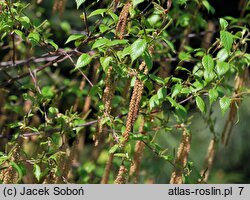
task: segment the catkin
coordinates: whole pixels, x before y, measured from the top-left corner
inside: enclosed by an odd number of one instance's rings
[[[107,161],[103,177],[102,176],[101,184],[107,184],[108,182],[109,176],[111,171],[112,165],[114,155],[112,152],[109,156],[109,157]]]
[[[125,166],[124,165],[123,163],[120,167],[119,172],[116,179],[114,183],[117,184],[125,184],[126,182],[127,170]]]
[[[214,137],[210,142],[208,148],[206,156],[204,162],[204,168],[201,172],[201,176],[203,176],[202,182],[207,182],[212,166],[214,159],[216,148],[216,141]]]
[[[103,116],[98,118],[97,131],[93,138],[95,142],[95,146],[99,146],[98,145],[103,133],[103,126],[102,121],[103,117],[109,117],[111,112],[111,108],[112,108],[111,104],[113,96],[113,84],[112,71],[113,71],[112,67],[108,67],[110,68],[108,69],[105,81],[105,87],[102,99],[104,103],[104,114]]]
[[[172,173],[170,183],[173,184],[181,184],[183,183],[182,176],[184,167],[186,166],[189,153],[190,149],[191,141],[191,136],[184,127],[183,129],[183,133],[180,145],[179,146],[177,153],[177,156],[175,162],[176,167]]]
[[[8,166],[7,168],[1,171],[0,178],[2,180],[3,184],[14,184],[18,183],[19,177],[18,173],[13,166]],[[16,144],[13,148],[12,152],[12,156],[11,158],[12,162],[18,162],[20,159],[20,148],[19,144]]]
[[[130,177],[134,177],[134,181],[132,182],[136,183],[138,182],[139,172],[139,170],[142,158],[145,145],[146,144],[142,141],[137,141],[136,143],[135,150],[133,158],[133,160],[132,164],[130,168],[130,172],[129,173]],[[142,121],[140,125],[139,133],[143,134],[145,132],[143,131],[144,125],[144,119],[142,119]]]
[[[119,18],[116,28],[116,37],[120,39],[123,39],[124,33],[125,33],[128,19],[129,10],[132,5],[132,4],[133,3],[129,2],[125,4],[119,16]]]
[[[224,127],[222,134],[221,141],[224,145],[227,145],[229,141],[234,123],[235,123],[235,119],[237,114],[237,106],[239,106],[241,102],[240,100],[236,102],[234,101],[231,102],[230,107],[229,115]],[[234,95],[237,95],[244,86],[246,85],[249,78],[249,74],[248,69],[247,67],[245,70],[237,75],[235,79],[235,87]]]
[[[66,3],[66,0],[54,0],[53,8],[52,9],[53,13],[58,12],[59,12],[59,13],[62,18],[63,15]]]

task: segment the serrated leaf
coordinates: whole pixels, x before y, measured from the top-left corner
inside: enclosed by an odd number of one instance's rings
[[[102,57],[101,56],[100,61],[101,65],[105,73],[106,73],[110,65],[110,61],[111,62],[113,58],[111,57],[104,57],[106,58]]]
[[[222,49],[218,52],[216,57],[218,60],[219,61],[225,61],[228,57],[229,56],[228,51],[224,48]]]
[[[137,58],[143,54],[146,49],[147,45],[147,43],[145,39],[137,39],[131,46],[131,50],[130,54],[132,61],[136,60]]]
[[[200,111],[203,113],[205,112],[205,104],[203,100],[200,96],[197,96],[195,100],[196,100],[196,104]]]
[[[139,4],[145,1],[143,0],[132,0],[133,8],[134,8]]]
[[[110,40],[106,38],[102,38],[97,40],[96,40],[92,46],[92,50],[93,49],[106,45],[107,45],[108,42],[109,44]]]
[[[182,85],[180,84],[175,84],[171,89],[172,94],[171,97],[173,98],[179,94],[182,89]]]
[[[225,30],[228,25],[228,23],[225,19],[221,18],[219,19],[220,25],[222,30]]]
[[[204,78],[206,83],[208,83],[212,81],[216,76],[216,75],[213,71],[209,72],[210,71],[205,71],[204,74]]]
[[[210,89],[208,93],[209,95],[209,97],[210,105],[217,100],[218,96],[218,91],[215,89]]]
[[[230,68],[230,67],[229,63],[225,62],[217,62],[216,69],[216,70],[219,76],[220,75],[221,76],[225,74]]]
[[[224,115],[226,111],[227,111],[230,106],[231,101],[229,97],[224,96],[224,97],[221,98],[219,102],[222,113]]]
[[[89,18],[96,15],[102,15],[103,17],[103,14],[108,10],[106,9],[96,9],[98,10],[94,10],[93,13],[92,11],[88,17]]]
[[[83,67],[87,65],[91,62],[92,58],[89,54],[83,53],[78,59],[76,65],[76,69],[82,68]]]
[[[75,1],[77,5],[77,9],[79,9],[79,7],[87,0],[75,0]]]
[[[205,70],[209,72],[213,71],[214,67],[214,63],[213,58],[209,55],[204,55],[202,59],[202,65],[204,66]]]
[[[64,43],[66,44],[72,41],[74,41],[80,39],[84,37],[82,34],[73,34],[75,35],[70,35],[66,42]]]
[[[232,34],[227,31],[220,31],[220,38],[222,46],[223,46],[229,53],[232,47],[233,42],[233,38]]]

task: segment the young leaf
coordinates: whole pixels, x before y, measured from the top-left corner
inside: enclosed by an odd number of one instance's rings
[[[37,180],[40,181],[41,175],[41,170],[39,165],[35,164],[33,166],[33,172]]]
[[[205,104],[203,100],[200,96],[197,96],[196,99],[196,104],[200,111],[203,113],[205,112]]]
[[[106,38],[102,38],[97,40],[96,40],[92,46],[92,49],[94,49],[105,45],[111,41]]]
[[[94,10],[93,13],[92,11],[88,17],[89,18],[96,15],[100,15],[99,14],[103,16],[103,12],[104,13],[108,10],[106,9],[96,9],[98,10]]]
[[[182,89],[182,85],[180,84],[176,84],[171,88],[172,92],[171,90],[172,94],[171,97],[173,98],[179,94]]]
[[[75,35],[70,35],[66,42],[64,43],[66,44],[72,41],[74,41],[78,39],[82,39],[84,36],[81,34],[73,34]]]
[[[162,87],[158,90],[157,95],[159,100],[164,99],[167,95],[167,89],[164,87]]]
[[[227,31],[220,31],[220,38],[222,46],[224,46],[227,51],[230,52],[230,51],[232,47],[233,41],[233,37],[231,33]]]
[[[145,1],[143,0],[132,0],[133,8],[134,8],[139,4]]]
[[[147,45],[147,43],[145,39],[137,39],[131,46],[130,56],[131,56],[132,61],[136,60],[137,58],[143,54],[146,49]]]
[[[100,61],[101,65],[105,73],[106,72],[107,72],[109,65],[109,64],[112,60],[114,58],[110,57],[104,57],[106,58],[102,57],[101,56]]]
[[[75,0],[77,5],[77,9],[79,9],[79,7],[87,0]]]
[[[204,66],[205,70],[209,72],[213,71],[214,66],[214,62],[212,57],[209,55],[204,55],[202,59],[202,65]]]
[[[225,30],[228,25],[228,23],[225,19],[221,18],[219,19],[220,25],[222,30]]]
[[[224,48],[222,49],[218,52],[216,57],[218,60],[219,61],[225,61],[227,59],[229,55],[226,49]]]
[[[210,105],[217,100],[218,96],[218,91],[215,89],[210,89],[208,93],[209,95],[209,97]]]
[[[224,115],[227,110],[230,106],[231,101],[229,97],[224,96],[224,97],[221,98],[219,102],[222,113]]]
[[[230,67],[229,63],[225,62],[217,62],[216,69],[216,70],[219,76],[220,75],[221,76],[225,74],[230,68]]]
[[[89,54],[83,53],[78,59],[76,65],[76,69],[82,68],[83,67],[87,65],[91,62],[92,58]]]

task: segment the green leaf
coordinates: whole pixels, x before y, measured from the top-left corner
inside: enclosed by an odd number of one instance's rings
[[[25,34],[21,31],[16,29],[15,31],[14,29],[14,31],[18,36],[24,40],[25,40]]]
[[[225,19],[221,18],[219,19],[220,25],[222,30],[225,30],[228,25],[228,23]]]
[[[169,46],[169,47],[173,53],[176,53],[176,51],[173,43],[167,39],[163,37],[160,38]]]
[[[206,83],[208,83],[212,81],[216,76],[216,75],[213,71],[209,72],[210,71],[205,71],[204,74],[204,78]]]
[[[142,56],[143,56],[143,58],[147,66],[148,70],[150,70],[152,68],[153,64],[152,58],[148,51],[145,51]]]
[[[66,42],[64,43],[66,44],[72,41],[73,41],[84,38],[84,35],[80,34],[73,34],[75,35],[70,35]]]
[[[139,4],[145,1],[143,0],[132,0],[133,8],[134,8]]]
[[[175,84],[171,89],[172,94],[171,97],[173,98],[179,94],[182,89],[182,85],[180,84]]]
[[[218,91],[215,89],[210,89],[208,93],[209,95],[209,97],[210,105],[217,100],[218,96]]]
[[[195,100],[196,100],[196,104],[199,109],[202,113],[204,113],[206,108],[205,109],[205,104],[203,100],[200,96],[197,96]]]
[[[113,46],[121,44],[127,44],[128,42],[128,40],[123,39],[121,40],[113,40],[108,42],[107,45],[108,46]]]
[[[94,49],[105,45],[110,42],[110,40],[106,38],[102,38],[97,40],[96,40],[92,46],[92,49]]]
[[[53,40],[48,40],[48,43],[52,46],[53,46],[56,51],[57,51],[59,47],[58,46]]]
[[[91,62],[92,58],[89,54],[85,53],[83,53],[78,59],[76,65],[76,69],[78,69],[83,67],[87,65]]]
[[[158,95],[154,95],[150,98],[149,103],[150,110],[151,110],[157,106],[158,105],[159,105]]]
[[[111,57],[104,57],[106,58],[102,57],[100,58],[100,62],[104,72],[106,73],[110,65],[110,61],[111,62],[113,58]]]
[[[209,12],[213,13],[212,14],[216,11],[215,10],[210,4],[207,0],[202,0],[202,3],[204,6],[208,11]]]
[[[214,63],[213,58],[209,55],[204,55],[202,59],[202,65],[204,66],[205,70],[209,72],[213,71],[214,67]]]
[[[89,18],[96,15],[102,15],[103,18],[103,14],[108,10],[106,9],[96,9],[98,10],[94,10],[93,13],[92,11],[88,17]]]
[[[228,57],[229,56],[228,51],[224,48],[222,49],[218,52],[216,57],[218,61],[225,61]]]
[[[187,61],[191,60],[192,56],[188,53],[184,52],[180,52],[178,56],[178,57],[182,62],[183,60]]]
[[[137,58],[143,54],[146,49],[147,45],[147,43],[145,39],[137,39],[131,46],[131,50],[130,54],[132,61],[136,60]]]
[[[231,101],[229,97],[224,96],[224,97],[221,98],[219,102],[222,113],[224,115],[227,110],[230,106]]]
[[[40,181],[41,175],[41,170],[39,165],[35,164],[33,166],[33,172],[37,180]]]
[[[116,144],[110,148],[109,153],[110,154],[112,154],[116,152],[116,150],[120,147],[118,146],[120,145]]]
[[[40,34],[36,32],[31,32],[28,36],[28,38],[32,44],[33,46],[39,43],[41,38]]]
[[[230,68],[230,67],[229,63],[225,62],[217,62],[216,69],[216,70],[219,76],[220,75],[221,76],[225,74]]]
[[[233,41],[233,37],[231,33],[227,31],[220,31],[220,38],[222,46],[223,46],[229,53],[232,47]]]
[[[167,95],[167,89],[164,87],[162,87],[158,90],[157,95],[159,100],[165,99],[165,98]]]
[[[18,164],[12,161],[11,160],[10,164],[18,173],[18,182],[21,181],[22,177],[23,177],[23,173],[21,167],[18,166]]]
[[[75,1],[77,5],[77,9],[79,9],[79,7],[87,0],[75,0]]]

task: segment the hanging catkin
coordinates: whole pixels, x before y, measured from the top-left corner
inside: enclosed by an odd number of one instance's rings
[[[115,181],[115,184],[125,184],[126,182],[127,170],[125,166],[123,165],[125,164],[122,164],[119,169],[119,171]]]
[[[130,177],[134,178],[134,181],[132,182],[136,183],[138,182],[139,172],[139,170],[142,158],[145,145],[146,144],[142,141],[137,141],[135,147],[135,151],[134,153],[132,165],[131,164],[129,175]],[[142,119],[140,126],[139,133],[144,134],[144,119]]]
[[[190,132],[189,134],[185,128],[183,128],[183,133],[181,141],[177,152],[177,156],[175,162],[176,167],[175,167],[173,172],[172,173],[170,183],[173,184],[182,184],[183,182],[182,178],[183,170],[187,163],[187,159],[189,154],[191,142],[191,137]]]
[[[236,101],[232,101],[230,105],[230,109],[228,118],[225,124],[222,134],[221,142],[225,145],[227,145],[229,141],[234,123],[235,123],[235,119],[237,115],[237,108],[240,104],[241,102],[239,99],[236,103]],[[245,69],[245,70],[237,75],[235,79],[235,90],[233,96],[237,95],[240,91],[247,83],[249,76],[248,68]]]
[[[18,173],[14,167],[12,166],[8,166],[7,168],[1,171],[0,178],[1,179],[3,184],[14,184],[18,183],[19,177]],[[13,147],[11,161],[15,163],[17,163],[20,159],[20,146],[21,145],[17,144]]]
[[[104,112],[103,116],[99,117],[97,127],[97,131],[93,138],[95,142],[95,146],[98,146],[99,142],[100,141],[103,134],[103,128],[102,119],[106,117],[109,117],[111,112],[111,104],[113,96],[114,91],[113,90],[113,82],[112,71],[113,71],[112,67],[108,67],[110,68],[108,69],[105,81],[105,88],[104,90],[102,99],[104,104]]]
[[[126,129],[124,133],[123,132],[123,137],[124,139],[122,145],[123,146],[126,144],[129,138],[129,133],[132,131],[133,125],[135,121],[139,110],[140,104],[140,102],[144,86],[144,85],[143,81],[138,78],[136,78],[136,79],[132,95],[130,102],[128,116],[127,115]],[[148,71],[147,70],[145,62],[143,61],[139,68],[141,71],[144,70],[144,73]]]
[[[210,142],[208,148],[206,156],[204,162],[204,168],[201,172],[201,176],[203,176],[202,182],[207,182],[213,163],[216,149],[216,141],[214,137]]]
[[[116,28],[116,34],[115,34],[117,38],[122,39],[123,39],[124,34],[126,30],[128,18],[129,10],[132,4],[130,3],[132,2],[129,2],[125,4],[119,16],[119,18]]]

